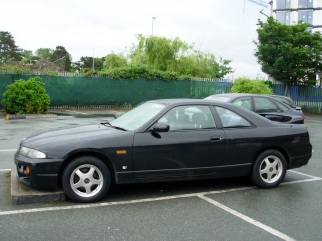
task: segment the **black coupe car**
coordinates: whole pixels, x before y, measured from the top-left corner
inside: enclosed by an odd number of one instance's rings
[[[207,100],[222,101],[235,104],[236,105],[250,110],[264,117],[273,121],[285,123],[300,124],[304,124],[304,114],[300,107],[294,107],[284,102],[287,99],[273,95],[248,94],[246,93],[229,93],[227,94],[217,94],[209,96],[205,98]]]
[[[283,179],[287,169],[296,168],[307,164],[311,156],[312,148],[310,143],[308,130],[302,125],[279,124],[270,121],[252,112],[228,103],[201,100],[185,99],[168,99],[147,101],[110,122],[101,123],[96,125],[80,126],[52,131],[32,136],[21,141],[19,148],[15,155],[15,163],[20,181],[33,187],[54,189],[61,185],[68,197],[77,202],[94,202],[104,197],[108,191],[111,183],[119,184],[216,178],[244,176],[249,176],[256,185],[262,188],[277,187]]]

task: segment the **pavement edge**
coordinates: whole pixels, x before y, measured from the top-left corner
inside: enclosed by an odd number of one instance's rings
[[[18,181],[16,168],[14,165],[11,169],[11,198],[12,204],[21,204],[38,203],[42,202],[59,201],[64,201],[66,200],[66,196],[63,190],[50,191],[34,189],[23,184]]]

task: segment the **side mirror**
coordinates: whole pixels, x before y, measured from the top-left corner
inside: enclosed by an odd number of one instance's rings
[[[153,131],[158,132],[168,132],[170,128],[169,124],[165,123],[156,123],[153,127]]]

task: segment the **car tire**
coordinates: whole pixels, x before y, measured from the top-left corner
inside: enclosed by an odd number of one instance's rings
[[[110,173],[108,168],[102,161],[97,158],[89,156],[81,156],[71,161],[66,167],[63,173],[62,178],[62,185],[65,192],[68,197],[74,201],[79,202],[94,202],[99,200],[103,198],[106,194],[110,186],[111,179]]]
[[[251,178],[254,184],[261,188],[272,188],[277,186],[281,183],[284,178],[286,173],[287,165],[285,158],[283,154],[276,150],[266,150],[259,155],[256,160],[253,166],[251,174]]]

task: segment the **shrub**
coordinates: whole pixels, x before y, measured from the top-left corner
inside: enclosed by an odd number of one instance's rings
[[[272,94],[273,92],[273,90],[269,87],[268,83],[264,83],[266,82],[258,79],[253,80],[246,77],[240,77],[242,78],[237,78],[234,82],[232,87],[231,90],[232,93],[244,93],[263,94]]]
[[[40,77],[33,77],[26,81],[22,79],[16,81],[12,84],[7,86],[3,96],[2,104],[7,114],[26,114],[43,113],[47,113],[49,107],[50,101],[49,95],[46,92],[44,85],[45,84],[40,81]]]
[[[100,74],[111,78],[118,79],[135,79],[142,78],[153,79],[172,80],[176,80],[179,78],[179,74],[177,72],[173,72],[156,70],[151,69],[149,66],[141,65],[129,65],[125,67],[116,68],[108,70],[101,71]]]

